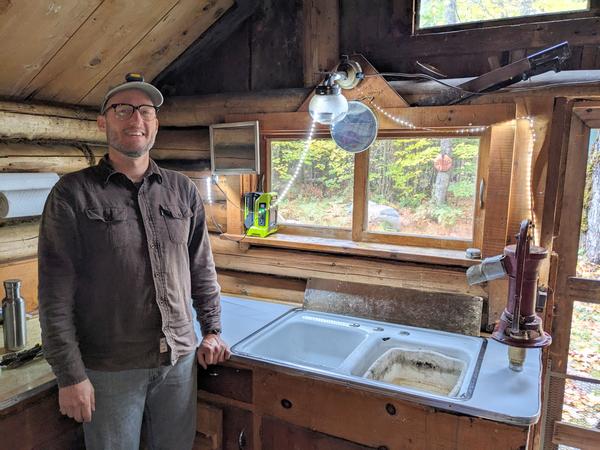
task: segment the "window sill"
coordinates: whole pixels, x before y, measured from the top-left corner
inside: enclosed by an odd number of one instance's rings
[[[261,246],[329,253],[345,254],[355,256],[372,257],[399,261],[467,267],[477,264],[481,261],[465,258],[465,251],[429,248],[376,243],[358,242],[342,239],[295,235],[280,233],[276,233],[265,238],[228,234],[220,235],[221,239],[235,240],[242,244],[254,246]]]

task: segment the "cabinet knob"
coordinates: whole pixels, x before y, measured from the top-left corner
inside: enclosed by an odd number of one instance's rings
[[[292,406],[292,402],[290,400],[286,399],[282,399],[281,402],[282,407],[286,409],[290,409]]]

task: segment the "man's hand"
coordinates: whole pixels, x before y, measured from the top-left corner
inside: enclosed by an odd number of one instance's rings
[[[91,422],[92,414],[95,410],[95,400],[94,389],[89,379],[87,379],[77,384],[59,388],[59,406],[61,414],[66,415],[74,419],[78,422]]]
[[[199,364],[205,369],[206,369],[208,365],[215,364],[222,362],[230,358],[231,353],[227,344],[223,341],[219,335],[213,334],[207,334],[203,339],[197,351],[197,359]]]

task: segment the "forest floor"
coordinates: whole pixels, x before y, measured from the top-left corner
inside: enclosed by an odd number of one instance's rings
[[[574,304],[567,373],[600,380],[600,304],[595,304],[575,301]],[[600,385],[571,380],[566,380],[565,395],[562,420],[571,423],[586,427],[600,428]],[[600,280],[600,265],[594,264],[587,261],[582,256],[578,264],[577,277]]]

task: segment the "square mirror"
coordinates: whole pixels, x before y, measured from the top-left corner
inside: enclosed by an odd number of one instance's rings
[[[252,121],[250,122],[244,122],[217,124],[209,126],[210,138],[211,170],[213,174],[222,175],[245,174],[260,174],[259,139],[259,126],[258,121]]]

